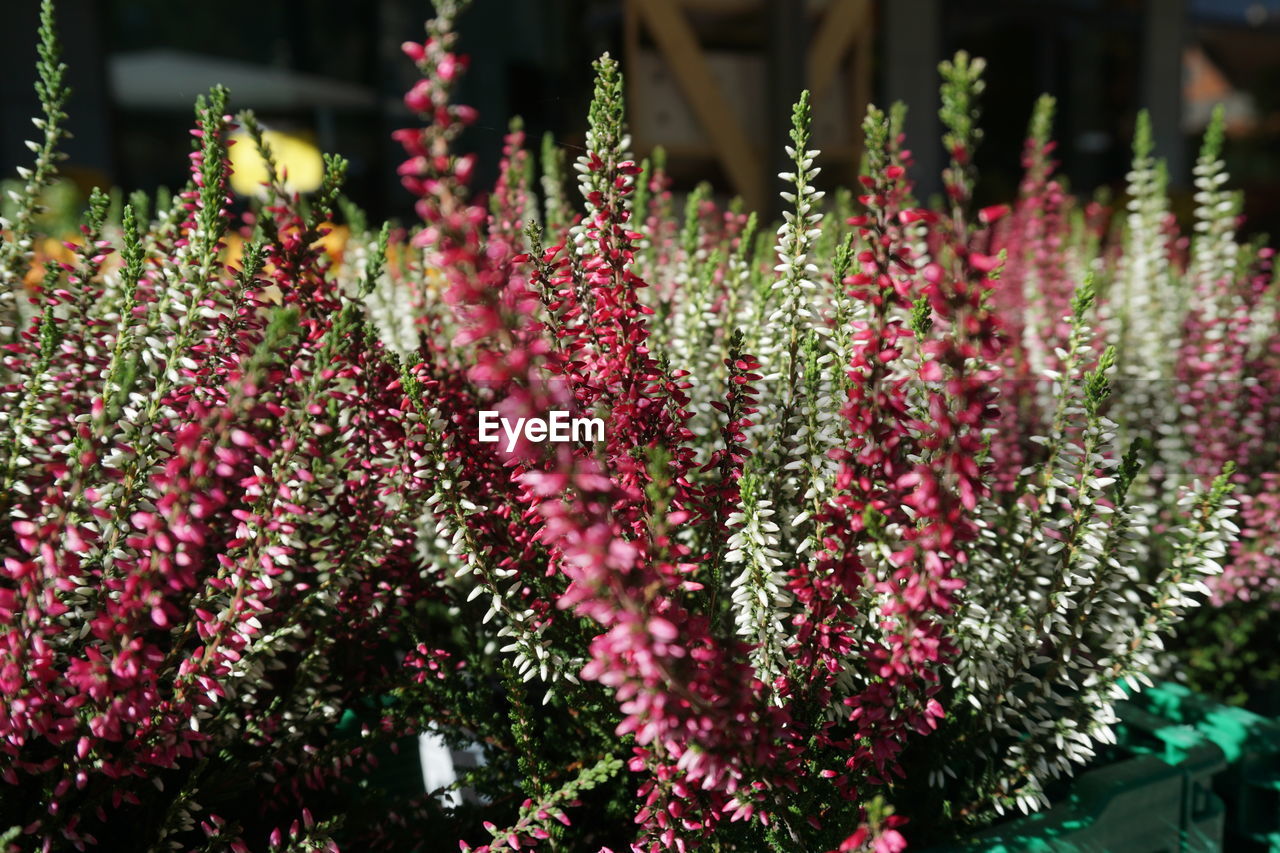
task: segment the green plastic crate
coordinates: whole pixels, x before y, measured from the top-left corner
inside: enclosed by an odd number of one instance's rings
[[[1226,827],[1226,807],[1215,788],[1218,779],[1229,766],[1223,749],[1203,733],[1190,725],[1174,724],[1135,705],[1125,704],[1118,709],[1121,722],[1115,727],[1120,748],[1141,755],[1152,755],[1181,770],[1185,777],[1180,823],[1184,839],[1182,849],[1186,851],[1211,851],[1221,849]]]
[[[1184,847],[1182,816],[1187,781],[1185,772],[1151,755],[1138,755],[1082,773],[1073,781],[1068,798],[1045,811],[996,825],[955,850],[981,850],[990,853],[1088,853],[1180,853],[1185,850],[1218,850],[1216,846]]]
[[[1192,725],[1175,722],[1135,702],[1125,702],[1118,709],[1121,721],[1117,728],[1116,761],[1081,773],[1071,783],[1067,797],[1046,811],[1000,823],[949,851],[985,851],[989,853],[1109,853],[1214,853],[1237,848],[1223,845],[1228,813],[1216,787],[1230,768],[1226,752],[1205,732]]]
[[[376,762],[376,767],[370,775],[361,781],[360,787],[381,790],[390,795],[411,797],[423,793],[425,789],[416,738],[409,735],[390,743],[379,742],[372,748],[372,756]],[[361,707],[345,709],[335,728],[335,734],[340,738],[354,739],[358,737],[363,720],[375,725],[379,716],[377,703],[372,699],[365,698]],[[389,704],[390,699],[382,699],[383,705]]]
[[[1214,779],[1214,788],[1226,803],[1225,834],[1227,849],[1234,851],[1280,853],[1280,723],[1241,708],[1224,706],[1176,684],[1161,684],[1133,697],[1122,709],[1122,715],[1134,716],[1135,712],[1144,712],[1165,721],[1170,728],[1191,728],[1222,749],[1228,767]]]

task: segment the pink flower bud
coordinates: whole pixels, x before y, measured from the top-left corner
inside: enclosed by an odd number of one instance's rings
[[[424,59],[426,51],[425,46],[420,43],[412,41],[407,41],[401,44],[401,51],[415,63],[419,63]]]

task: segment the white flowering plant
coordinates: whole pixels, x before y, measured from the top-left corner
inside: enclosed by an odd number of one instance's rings
[[[1047,100],[1034,119],[1023,190],[1014,207],[972,208],[983,62],[961,54],[942,65],[946,204],[935,210],[913,199],[901,108],[868,110],[859,186],[824,196],[807,94],[795,106],[778,228],[697,189],[679,213],[659,155],[640,163],[630,154],[618,64],[600,59],[585,149],[569,168],[562,148],[544,143],[537,171],[518,123],[508,135],[497,183],[485,197],[470,188],[476,162],[454,146],[476,113],[450,97],[466,63],[454,53],[457,4],[441,0],[425,41],[403,46],[423,74],[404,99],[422,123],[394,133],[408,155],[399,172],[420,221],[372,230],[340,194],[345,162],[330,156],[322,189],[306,200],[286,189],[253,115],[230,116],[223,89],[199,100],[190,184],[166,204],[135,195],[114,220],[106,193],[94,193],[69,259],[40,255],[37,206],[56,169],[65,98],[49,0],[40,29],[41,142],[2,230],[0,466],[7,523],[0,531],[0,824],[14,849],[433,850],[442,837],[481,849],[862,850],[957,837],[1009,811],[1041,808],[1051,787],[1111,741],[1115,699],[1167,669],[1163,641],[1244,554],[1272,554],[1253,526],[1236,542],[1234,485],[1257,513],[1274,415],[1269,253],[1236,243],[1211,136],[1198,171],[1204,199],[1191,262],[1178,255],[1149,144],[1140,131],[1130,218],[1108,235],[1095,208],[1077,209],[1050,174]],[[429,732],[484,759],[433,791],[399,789],[376,770],[407,737]],[[267,162],[265,187],[246,215],[229,195],[227,143],[239,123]],[[488,417],[527,422],[555,411],[600,420],[604,437],[485,439]],[[1182,324],[1146,316],[1190,278],[1200,283]],[[1247,448],[1208,427],[1239,411]],[[1186,384],[1179,407],[1133,378]],[[342,209],[349,233],[340,253],[330,245]],[[1178,325],[1177,358],[1155,343]]]

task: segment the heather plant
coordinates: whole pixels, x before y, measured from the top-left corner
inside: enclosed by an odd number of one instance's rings
[[[1130,562],[1138,580],[1147,581],[1169,564],[1186,521],[1180,489],[1193,480],[1208,482],[1227,469],[1239,504],[1240,534],[1223,561],[1224,570],[1204,580],[1210,606],[1196,611],[1175,642],[1177,653],[1152,660],[1153,670],[1186,680],[1207,691],[1242,702],[1250,690],[1263,693],[1280,672],[1267,627],[1277,603],[1276,444],[1273,432],[1280,390],[1276,344],[1277,288],[1272,249],[1238,237],[1240,194],[1229,189],[1222,159],[1224,127],[1222,110],[1215,111],[1194,169],[1196,207],[1190,233],[1184,236],[1170,211],[1163,163],[1156,158],[1146,114],[1138,117],[1124,218],[1107,234],[1107,213],[1096,204],[1080,209],[1052,176],[1051,101],[1039,105],[1027,142],[1027,176],[1015,213],[997,239],[1018,262],[1005,272],[1019,298],[1003,300],[998,311],[1011,329],[1021,330],[1019,344],[1006,351],[1006,371],[1034,385],[1039,376],[1057,381],[1074,330],[1063,307],[1071,292],[1060,271],[1088,272],[1095,281],[1098,309],[1087,333],[1114,349],[1116,376],[1107,410],[1118,437],[1143,463],[1128,489],[1146,508],[1141,550]],[[1040,381],[1038,393],[1022,393],[1020,405],[1003,411],[1016,425],[998,448],[1021,462],[1044,455],[1025,441],[1052,417],[1055,384]]]
[[[473,190],[474,158],[453,147],[476,113],[451,99],[466,62],[454,52],[457,3],[439,2],[425,41],[403,46],[423,74],[404,101],[423,121],[393,134],[407,152],[399,171],[420,222],[372,231],[341,195],[343,160],[327,157],[324,186],[309,199],[286,192],[256,118],[230,115],[223,89],[199,100],[189,184],[168,204],[133,196],[116,223],[104,193],[93,194],[70,260],[49,264],[25,307],[39,196],[52,177],[64,98],[48,0],[41,25],[42,145],[0,246],[6,285],[0,450],[6,513],[0,593],[0,826],[15,849],[435,849],[443,836],[463,847],[668,850],[901,850],[906,839],[952,836],[1006,809],[1042,806],[1047,786],[1106,744],[1120,687],[1148,678],[1165,637],[1215,573],[1233,537],[1231,483],[1246,466],[1227,449],[1185,476],[1159,475],[1150,453],[1174,453],[1175,424],[1143,442],[1151,396],[1129,394],[1122,379],[1152,332],[1125,318],[1155,269],[1174,276],[1156,178],[1146,178],[1138,218],[1111,248],[1050,175],[1047,105],[1038,110],[1022,198],[1011,208],[972,209],[983,63],[962,54],[941,67],[948,164],[942,210],[914,201],[900,108],[867,111],[867,160],[856,191],[823,196],[807,95],[793,109],[783,221],[774,228],[699,189],[678,205],[657,155],[641,164],[630,154],[618,64],[600,58],[585,148],[573,161],[547,141],[536,165],[518,121],[509,130],[495,187]],[[442,790],[396,791],[385,765],[420,731],[481,750],[485,761]],[[600,419],[603,438],[484,440],[481,413],[525,423],[556,410]],[[241,125],[269,165],[262,195],[246,207],[229,197],[227,144]],[[1212,277],[1234,233],[1209,226],[1197,276]],[[340,261],[321,250],[341,208],[350,233]],[[1189,321],[1180,338],[1187,353],[1217,340]],[[1252,309],[1266,288],[1254,270],[1241,298]],[[1265,526],[1267,502],[1246,504],[1246,525]],[[1181,408],[1231,403],[1205,390]]]
[[[648,174],[627,156],[616,67],[602,59],[587,151],[576,164],[586,211],[566,229],[532,226],[532,281],[489,267],[499,285],[482,288],[484,264],[451,251],[438,256],[454,285],[444,294],[485,325],[465,338],[505,340],[500,359],[471,372],[511,380],[518,364],[524,381],[505,391],[525,415],[535,392],[608,412],[609,447],[599,469],[584,448],[556,451],[558,471],[529,470],[556,561],[572,581],[559,601],[611,629],[593,642],[584,676],[617,689],[625,719],[618,731],[637,735],[632,771],[653,774],[641,787],[641,848],[739,837],[723,818],[768,820],[764,841],[787,850],[846,797],[854,802],[843,823],[869,819],[866,793],[875,788],[907,805],[922,802],[907,792],[933,781],[941,808],[920,808],[921,820],[965,826],[1008,806],[1029,810],[1045,803],[1044,785],[1092,757],[1094,744],[1107,742],[1120,687],[1145,679],[1167,631],[1194,601],[1233,532],[1227,480],[1216,475],[1177,491],[1181,520],[1156,575],[1138,580],[1151,508],[1128,495],[1142,462],[1108,417],[1115,351],[1092,348],[1095,284],[1058,275],[1072,313],[1058,323],[1070,330],[1039,459],[1015,467],[1007,489],[991,491],[986,474],[1009,459],[990,450],[1003,343],[988,303],[1010,251],[990,250],[1003,209],[970,210],[982,64],[962,55],[944,66],[944,120],[949,128],[948,209],[939,213],[914,206],[905,172],[910,160],[891,115],[872,109],[859,214],[840,221],[825,217],[803,96],[794,111],[784,217],[771,251],[755,237],[759,223],[734,208],[718,212],[701,190],[690,194],[680,226],[660,172]],[[405,134],[412,159],[408,186],[423,195],[432,252],[443,210],[457,210],[457,179],[426,157],[439,132]],[[486,261],[494,261],[495,224],[509,235],[526,205],[523,189],[492,209]],[[514,642],[507,647],[527,675],[542,665]],[[522,175],[514,139],[503,176]],[[419,53],[429,82],[435,62],[429,47]],[[890,778],[921,761],[929,764],[916,777]],[[560,217],[562,189],[543,184]],[[686,656],[702,662],[696,676],[681,674]],[[1058,258],[1046,253],[1028,260],[1047,270]],[[703,791],[695,810],[686,799],[693,783]],[[578,481],[576,505],[559,490]],[[529,369],[541,360],[554,382]]]
[[[360,817],[340,783],[371,765],[370,736],[408,730],[392,713],[345,741],[332,736],[336,723],[364,698],[416,683],[426,664],[397,657],[415,646],[434,664],[446,660],[414,640],[405,618],[434,598],[411,559],[416,523],[412,510],[414,438],[401,431],[394,368],[370,341],[360,307],[384,265],[385,232],[353,277],[341,283],[314,244],[328,228],[344,164],[330,158],[324,187],[307,209],[276,187],[251,228],[231,217],[225,148],[232,124],[222,89],[198,101],[190,183],[170,204],[147,216],[129,204],[117,226],[107,222],[107,196],[94,192],[71,261],[49,262],[28,311],[22,284],[32,261],[36,202],[52,175],[64,99],[50,2],[41,15],[39,80],[44,138],[2,245],[5,350],[0,368],[0,471],[4,508],[0,740],[0,820],[19,849],[285,849],[333,848],[333,832]],[[224,239],[238,229],[247,245],[237,264],[226,263]]]

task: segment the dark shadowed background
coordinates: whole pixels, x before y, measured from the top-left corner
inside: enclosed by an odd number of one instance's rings
[[[705,180],[768,210],[776,190],[790,103],[803,86],[815,91],[815,136],[831,181],[849,180],[859,160],[858,124],[867,102],[907,101],[909,141],[919,164],[917,182],[927,192],[938,187],[937,61],[961,47],[989,59],[980,201],[1008,198],[1018,184],[1019,150],[1034,97],[1048,91],[1060,100],[1056,133],[1063,170],[1076,192],[1122,188],[1135,116],[1144,105],[1151,111],[1159,155],[1167,157],[1174,186],[1187,188],[1197,140],[1215,103],[1226,104],[1229,164],[1235,185],[1246,188],[1249,229],[1280,229],[1280,0],[627,0],[476,0],[461,21],[462,50],[473,59],[460,96],[480,110],[481,120],[464,140],[491,173],[508,117],[519,113],[536,139],[546,131],[572,150],[582,142],[593,58],[607,49],[624,61],[635,147],[640,154],[659,144],[667,148],[678,186]],[[110,182],[129,189],[177,186],[184,180],[192,100],[215,81],[231,85],[233,105],[253,107],[268,125],[351,159],[350,195],[378,217],[411,215],[394,175],[399,152],[387,134],[413,120],[399,100],[415,73],[397,46],[421,35],[431,5],[417,0],[225,0],[193,4],[159,0],[60,0],[57,14],[73,93],[67,173],[81,190]],[[10,177],[28,158],[37,0],[5,0],[5,25],[0,31],[0,175]]]

